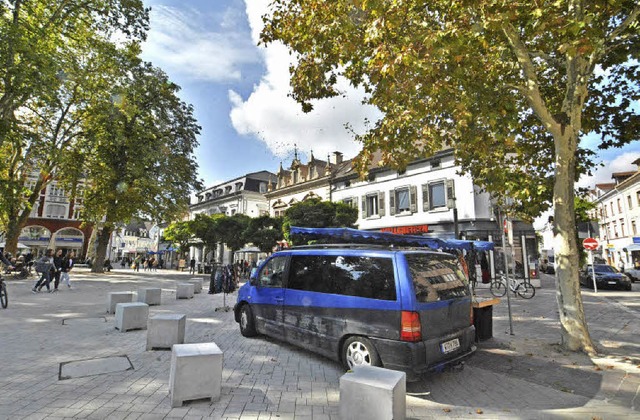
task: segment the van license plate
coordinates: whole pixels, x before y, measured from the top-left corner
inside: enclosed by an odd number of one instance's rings
[[[460,347],[460,343],[458,338],[445,342],[441,344],[441,351],[444,353],[448,353],[456,350]]]
[[[617,284],[616,281],[609,281],[608,284],[611,285],[616,285]]]

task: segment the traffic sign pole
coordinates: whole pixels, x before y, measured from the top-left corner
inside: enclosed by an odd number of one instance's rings
[[[594,293],[597,293],[597,288],[596,281],[594,264],[593,251],[589,249],[589,253],[592,270],[592,278],[594,290]]]

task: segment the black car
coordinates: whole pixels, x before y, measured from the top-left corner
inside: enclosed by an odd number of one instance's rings
[[[632,290],[631,280],[625,274],[621,273],[615,268],[606,264],[597,264],[593,265],[587,265],[580,273],[580,284],[593,289],[593,271],[595,271],[596,284],[598,289],[609,288],[627,290]]]

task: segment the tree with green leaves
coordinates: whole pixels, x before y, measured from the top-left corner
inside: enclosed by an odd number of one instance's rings
[[[148,29],[149,9],[144,7],[142,0],[67,0],[55,2],[48,0],[0,0],[0,147],[7,141],[18,141],[16,134],[20,127],[22,108],[33,100],[41,100],[56,93],[60,82],[60,75],[69,71],[61,57],[68,48],[69,44],[86,38],[88,34],[108,40],[117,35],[120,39],[138,41],[144,40]]]
[[[164,231],[163,236],[165,240],[173,244],[177,244],[179,252],[184,256],[193,240],[195,234],[192,228],[192,221],[179,221],[170,223]]]
[[[340,202],[321,201],[320,199],[310,199],[295,204],[288,208],[285,212],[283,227],[285,237],[293,242],[297,242],[296,239],[289,236],[290,227],[293,226],[315,228],[344,227],[353,228],[358,218],[358,210],[344,203]]]
[[[201,184],[197,177],[197,165],[194,154],[200,129],[194,116],[192,106],[185,103],[176,95],[180,88],[170,81],[164,72],[148,63],[136,63],[134,59],[131,66],[123,68],[123,77],[115,87],[109,101],[104,100],[91,109],[91,117],[87,121],[87,134],[93,137],[93,149],[89,150],[85,163],[85,173],[89,182],[83,196],[85,219],[94,223],[101,228],[97,243],[96,262],[91,270],[101,271],[106,249],[115,224],[135,217],[146,220],[171,220],[187,213],[190,191],[200,188]]]
[[[69,196],[73,198],[77,195],[75,189],[84,169],[81,164],[85,151],[91,149],[90,136],[85,135],[83,122],[88,116],[88,110],[92,103],[109,89],[114,81],[114,75],[119,72],[121,57],[131,54],[136,55],[140,50],[134,45],[124,46],[120,48],[94,34],[86,34],[78,39],[69,40],[58,53],[57,61],[65,66],[65,73],[59,75],[57,90],[50,92],[47,96],[31,99],[22,108],[9,138],[0,148],[0,153],[5,159],[0,160],[0,167],[6,174],[6,181],[0,183],[0,224],[4,226],[7,250],[15,251],[19,236],[40,196],[42,190],[54,181],[66,189]]]
[[[221,242],[223,243],[234,252],[242,248],[247,242],[247,240],[244,234],[251,219],[249,216],[239,213],[229,216],[227,216],[216,220],[216,229]]]
[[[267,215],[256,218],[252,218],[249,222],[244,234],[247,243],[251,243],[258,248],[262,252],[267,253],[271,253],[277,242],[284,238],[282,230],[283,220],[282,216],[273,218]]]
[[[378,108],[383,116],[370,131],[357,138],[365,145],[358,164],[363,174],[374,151],[382,151],[382,164],[401,168],[415,158],[429,156],[444,147],[452,147],[463,170],[471,174],[475,181],[497,197],[514,199],[516,211],[536,217],[550,205],[554,206],[558,300],[562,345],[568,350],[595,352],[586,323],[578,279],[578,254],[575,231],[574,185],[577,178],[592,168],[592,153],[580,144],[586,134],[600,139],[599,148],[624,145],[639,138],[640,117],[634,103],[640,95],[640,65],[639,30],[640,4],[635,0],[588,0],[505,2],[490,0],[377,1],[369,0],[273,0],[262,36],[262,42],[281,41],[294,52],[296,61],[292,68],[293,97],[308,111],[315,100],[339,95],[338,82],[345,80],[367,92],[366,102]]]

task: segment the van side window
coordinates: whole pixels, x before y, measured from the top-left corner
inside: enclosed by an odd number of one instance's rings
[[[418,302],[431,302],[451,299],[459,297],[464,297],[469,295],[468,281],[457,260],[453,257],[445,255],[439,256],[420,254],[406,254],[406,258],[408,263],[411,274],[416,295]]]
[[[291,269],[287,287],[291,289],[324,293],[362,297],[383,300],[396,300],[396,289],[392,258],[345,256],[300,256],[294,255],[291,259]]]
[[[262,269],[258,276],[260,287],[282,287],[284,274],[286,265],[286,257],[275,257],[270,260],[267,263]]]

